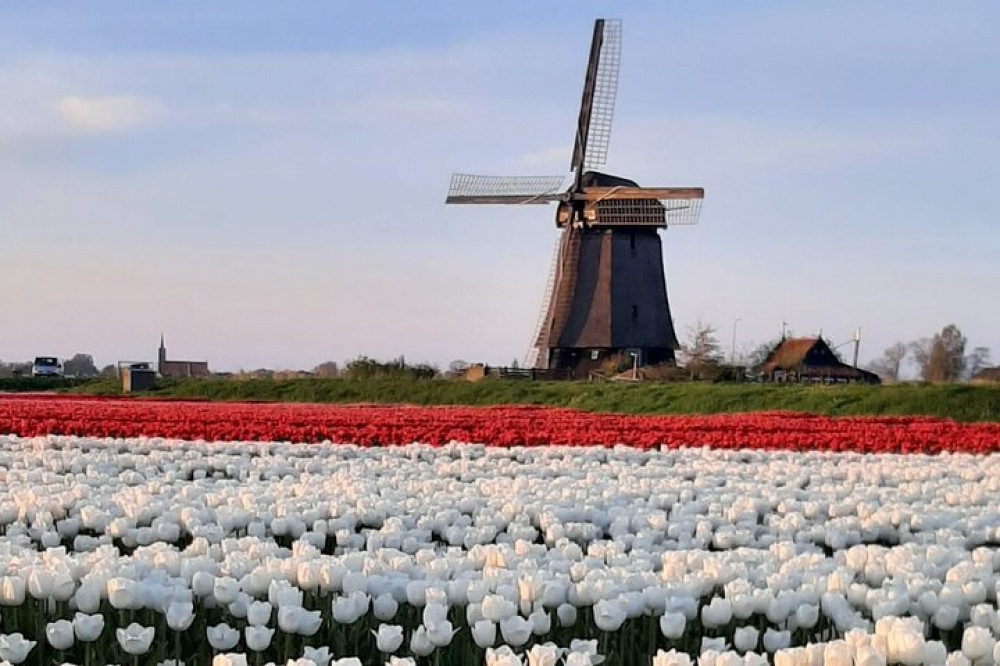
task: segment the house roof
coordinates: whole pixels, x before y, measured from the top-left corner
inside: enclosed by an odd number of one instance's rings
[[[973,377],[973,379],[979,381],[1000,382],[1000,367],[995,367],[991,368],[987,368],[980,371]]]
[[[769,372],[777,369],[786,370],[795,368],[801,365],[809,351],[822,340],[815,338],[789,338],[784,340],[770,352],[767,358],[761,367],[762,371]]]

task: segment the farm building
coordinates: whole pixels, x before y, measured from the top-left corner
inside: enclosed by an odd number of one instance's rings
[[[975,383],[1000,383],[1000,367],[994,367],[981,370],[972,377],[972,381]]]
[[[162,333],[158,354],[158,359],[157,370],[162,377],[190,378],[195,377],[203,378],[211,376],[207,361],[188,361],[168,360],[164,339]]]
[[[789,338],[781,341],[769,354],[763,363],[756,370],[762,380],[772,382],[867,383],[880,383],[879,377],[873,373],[845,364],[822,338]]]

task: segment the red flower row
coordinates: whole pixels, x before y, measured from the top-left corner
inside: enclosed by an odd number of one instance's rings
[[[1000,424],[959,424],[951,421],[919,417],[889,418],[833,418],[794,413],[754,413],[705,416],[632,416],[588,413],[565,409],[519,406],[484,408],[384,406],[359,405],[345,406],[292,404],[184,402],[50,396],[0,395],[0,433],[27,436],[54,434],[106,437],[156,436],[191,440],[319,442],[325,440],[363,445],[405,444],[417,441],[437,445],[453,441],[481,443],[497,446],[586,445],[609,446],[621,444],[642,448],[711,446],[716,448],[846,451],[878,453],[1000,452]]]

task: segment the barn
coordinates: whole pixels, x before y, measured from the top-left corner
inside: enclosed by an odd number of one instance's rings
[[[760,379],[769,382],[820,383],[860,383],[877,384],[882,382],[876,374],[843,363],[831,347],[821,338],[785,338],[769,354],[765,360],[756,370]]]

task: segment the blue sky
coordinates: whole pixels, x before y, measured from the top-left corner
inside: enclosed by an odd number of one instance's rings
[[[303,367],[364,354],[444,363],[457,358],[504,363],[523,356],[534,326],[556,237],[551,211],[538,207],[444,207],[443,199],[452,170],[505,174],[557,174],[566,172],[592,22],[597,15],[623,18],[623,64],[608,170],[650,185],[697,185],[707,190],[701,225],[663,233],[669,296],[679,331],[700,318],[716,324],[727,350],[737,317],[737,350],[773,338],[786,320],[795,334],[823,333],[837,344],[864,326],[863,360],[895,341],[928,336],[953,321],[974,344],[1000,349],[998,207],[992,190],[1000,180],[999,45],[994,36],[1000,6],[992,2],[705,2],[567,3],[88,2],[0,3],[0,359],[90,351],[100,363],[152,357],[162,329],[173,357],[208,358],[213,368]]]

